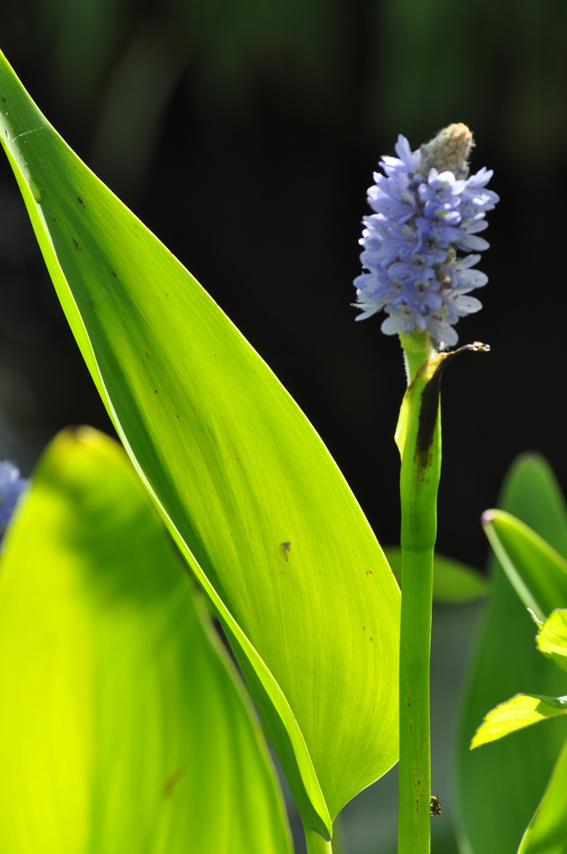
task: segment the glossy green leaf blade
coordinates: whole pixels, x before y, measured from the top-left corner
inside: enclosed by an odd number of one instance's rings
[[[435,553],[434,562],[433,587],[433,601],[438,603],[449,604],[465,603],[486,596],[489,588],[487,580],[474,568],[441,554]],[[401,549],[396,546],[385,546],[384,551],[385,555],[399,584],[401,585]]]
[[[542,653],[550,658],[560,667],[564,670],[567,670],[567,609],[555,609],[540,630],[537,637],[537,646]]]
[[[531,609],[540,621],[544,621],[554,608],[567,605],[567,560],[528,526],[510,514],[499,510],[488,510],[483,515],[483,526],[491,545],[517,593],[526,606]]]
[[[457,810],[462,849],[470,854],[516,854],[522,836],[540,801],[565,737],[565,721],[552,719],[540,726],[528,728],[477,750],[469,751],[471,739],[486,713],[504,699],[519,692],[557,696],[565,694],[565,675],[536,649],[536,626],[497,561],[491,562],[491,591],[464,698],[458,737],[456,780]],[[500,506],[526,523],[563,556],[567,559],[567,515],[561,494],[550,468],[541,457],[526,454],[516,461],[506,478]]]
[[[567,740],[556,764],[542,800],[522,840],[518,854],[566,854],[567,850]]]
[[[200,593],[197,603],[167,536],[121,447],[100,433],[84,428],[60,434],[48,449],[34,477],[32,488],[10,527],[3,549],[0,589],[0,851],[21,853],[60,852],[67,854],[122,854],[127,851],[151,854],[290,853],[291,845],[282,800],[262,735],[235,670],[210,625]]]
[[[281,385],[218,307],[163,245],[107,190],[62,141],[30,99],[4,59],[0,63],[0,96],[7,100],[0,133],[65,312],[94,379],[124,443],[176,539],[222,619],[287,774],[306,825],[329,835],[331,819],[348,799],[386,771],[397,759],[397,669],[399,626],[399,590],[367,521],[318,436]]]
[[[519,694],[507,701],[498,705],[486,715],[482,723],[477,730],[471,742],[471,749],[501,738],[506,735],[554,716],[567,714],[567,697],[555,698],[535,695]]]

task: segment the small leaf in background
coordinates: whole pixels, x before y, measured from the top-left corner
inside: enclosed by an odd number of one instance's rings
[[[62,432],[49,447],[34,475],[32,486],[8,528],[3,547],[0,598],[0,851],[16,854],[123,854],[129,852],[152,854],[252,854],[291,854],[290,838],[281,796],[262,734],[236,671],[212,627],[200,593],[196,597],[163,527],[122,449],[112,440],[90,428]]]
[[[543,622],[554,608],[567,606],[567,560],[526,524],[508,513],[498,510],[487,510],[482,517],[485,532],[496,555],[518,595],[525,605],[533,611],[538,620]]]
[[[448,604],[456,604],[469,602],[486,596],[489,588],[486,578],[477,570],[467,565],[440,554],[436,553],[434,558],[433,597],[434,602]],[[396,546],[387,546],[383,548],[387,559],[398,582],[401,587],[401,549]]]
[[[536,626],[495,558],[491,562],[491,591],[463,702],[458,738],[456,778],[456,804],[461,847],[470,854],[516,854],[522,836],[540,801],[565,738],[566,726],[564,720],[549,720],[543,726],[529,727],[512,737],[494,742],[479,750],[470,751],[470,742],[483,717],[504,699],[519,692],[557,696],[565,693],[565,674],[538,651],[535,642]],[[505,480],[499,505],[528,525],[567,560],[567,515],[562,495],[549,465],[538,455],[522,455],[513,465]]]
[[[267,366],[193,277],[72,152],[35,105],[4,58],[0,54],[1,140],[24,198],[39,243],[64,310],[89,369],[123,443],[182,552],[217,611],[281,761],[306,826],[328,838],[332,833],[331,821],[349,799],[387,771],[398,759],[398,702],[399,590],[370,526],[319,436]],[[281,543],[291,543],[283,555]]]
[[[498,705],[486,715],[471,742],[471,749],[475,748],[511,733],[554,716],[567,714],[567,697],[561,697],[557,698],[534,695],[519,694],[507,701]]]
[[[567,850],[567,741],[566,741],[553,771],[541,802],[524,835],[517,854],[564,854]]]
[[[542,653],[550,658],[560,667],[564,670],[567,670],[567,610],[563,609],[555,609],[540,630],[537,637],[537,644],[539,649]]]

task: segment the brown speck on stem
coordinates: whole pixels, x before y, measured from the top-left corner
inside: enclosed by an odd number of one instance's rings
[[[154,388],[154,393],[158,394],[156,393],[158,393],[156,388],[155,390]]]
[[[117,277],[117,275],[115,271],[112,271],[112,275],[115,277]]]
[[[77,199],[80,204],[84,207],[85,207],[83,200],[78,196],[77,195]]]

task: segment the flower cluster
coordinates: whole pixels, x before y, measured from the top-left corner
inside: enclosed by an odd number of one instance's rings
[[[16,466],[9,462],[0,462],[0,540],[1,540],[19,498],[28,481],[20,476],[20,472]]]
[[[364,311],[355,319],[362,320],[383,309],[389,314],[380,327],[385,334],[409,334],[415,329],[428,331],[440,346],[456,344],[458,336],[453,327],[460,317],[479,310],[482,304],[470,292],[486,284],[487,276],[474,268],[481,256],[472,254],[488,248],[489,244],[477,234],[488,226],[484,216],[499,200],[497,194],[485,188],[493,173],[484,168],[468,178],[468,157],[472,144],[472,136],[467,127],[459,123],[442,130],[431,142],[412,153],[407,139],[400,135],[395,149],[398,158],[385,156],[380,163],[385,175],[374,173],[376,183],[368,190],[368,202],[375,213],[364,218],[361,260],[366,272],[357,277],[354,283],[357,289],[357,307]]]

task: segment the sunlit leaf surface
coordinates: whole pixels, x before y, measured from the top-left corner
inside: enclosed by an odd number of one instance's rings
[[[540,630],[538,634],[537,641],[538,648],[542,653],[550,658],[560,667],[564,670],[567,670],[567,609],[555,609]]]
[[[10,528],[3,547],[0,591],[0,851],[12,854],[141,854],[235,854],[290,854],[289,835],[281,798],[263,738],[233,666],[210,625],[200,593],[197,599],[164,529],[120,446],[101,434],[86,428],[58,435],[35,472],[32,488]]]
[[[397,669],[399,626],[399,590],[368,523],[320,439],[281,385],[220,309],[165,247],[108,191],[65,144],[28,96],[3,57],[0,61],[1,138],[25,200],[39,242],[66,315],[92,375],[123,442],[180,547],[217,610],[284,767],[306,825],[328,837],[331,820],[346,801],[386,771],[397,760]]]
[[[540,801],[565,738],[567,721],[561,719],[551,720],[473,751],[468,748],[476,730],[486,714],[504,699],[519,692],[559,696],[565,693],[565,674],[536,649],[537,627],[500,566],[493,559],[491,593],[464,700],[458,738],[457,773],[457,810],[462,847],[470,854],[516,854],[522,836]],[[527,455],[519,458],[508,474],[499,506],[528,525],[567,560],[567,514],[561,493],[549,467],[541,457]]]
[[[501,704],[489,712],[475,734],[471,742],[471,748],[475,748],[500,738],[510,733],[557,715],[567,714],[567,697],[558,698],[520,694]]]

